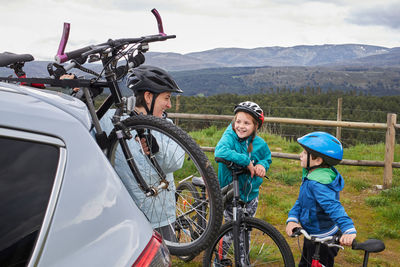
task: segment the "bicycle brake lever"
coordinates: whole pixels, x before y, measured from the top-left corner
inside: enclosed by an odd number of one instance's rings
[[[332,243],[324,243],[329,247],[337,247],[344,250],[344,247],[338,244]]]
[[[66,71],[63,66],[56,63],[49,63],[47,66],[47,70],[50,76],[55,77],[57,79],[59,79],[62,75],[66,74]],[[52,68],[55,67],[55,70]]]

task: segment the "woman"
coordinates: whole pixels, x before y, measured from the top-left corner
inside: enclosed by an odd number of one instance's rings
[[[133,199],[152,224],[153,228],[160,232],[165,240],[175,241],[174,224],[176,219],[175,210],[175,189],[173,172],[182,167],[185,153],[176,143],[172,141],[166,136],[155,131],[151,131],[158,145],[149,147],[144,138],[137,137],[127,141],[128,145],[138,167],[148,185],[159,184],[159,176],[150,164],[146,155],[150,155],[150,148],[156,158],[158,163],[166,175],[166,179],[169,183],[169,190],[163,190],[155,196],[147,197],[139,187],[127,163],[124,154],[119,146],[116,152],[114,167]],[[134,113],[138,114],[151,115],[172,121],[166,118],[165,110],[171,108],[171,94],[183,92],[169,75],[168,73],[161,69],[151,66],[142,66],[133,69],[131,74],[127,78],[127,87],[133,90],[135,97],[135,104]],[[108,135],[114,127],[111,120],[116,110],[109,110],[103,117],[100,122],[102,128]]]

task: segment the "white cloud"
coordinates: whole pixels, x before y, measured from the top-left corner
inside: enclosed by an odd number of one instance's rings
[[[257,0],[223,0],[217,1],[205,0],[201,1],[193,0],[83,0],[46,0],[42,1],[24,0],[3,1],[0,16],[6,23],[0,25],[2,40],[0,44],[0,52],[7,51],[18,53],[31,53],[38,59],[51,59],[57,51],[64,21],[71,22],[71,31],[67,51],[88,45],[103,42],[110,38],[136,37],[156,33],[157,27],[150,10],[155,6],[159,11],[163,19],[165,33],[177,35],[177,39],[150,45],[151,51],[166,51],[184,53],[205,50],[220,47],[237,47],[250,48],[266,46],[280,46],[309,45],[329,43],[363,43],[390,47],[399,46],[400,34],[390,19],[380,18],[374,19],[373,8],[379,5],[392,7],[390,10],[398,8],[397,0],[387,0],[384,5],[378,0],[355,0],[351,1],[337,0],[328,1],[290,0],[275,0],[271,1]],[[390,12],[379,12],[390,18]],[[365,13],[369,13],[369,21],[365,17]]]

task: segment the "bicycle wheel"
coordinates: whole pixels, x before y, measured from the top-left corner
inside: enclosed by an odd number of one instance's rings
[[[241,264],[244,266],[295,266],[293,255],[287,242],[277,229],[271,225],[259,219],[250,217],[245,217],[240,226],[240,231],[242,238],[247,232],[249,240],[247,249],[242,241],[241,250]],[[222,226],[220,233],[211,246],[204,254],[203,259],[203,266],[231,266],[235,265],[234,245],[233,242],[236,242],[231,235],[233,227],[233,222],[231,221]],[[231,239],[232,241],[231,245],[227,244]],[[225,244],[223,244],[223,240],[225,240]]]
[[[222,198],[217,177],[213,168],[207,157],[193,139],[184,131],[167,120],[145,115],[138,115],[129,118],[121,122],[130,132],[134,138],[127,141],[131,153],[140,173],[149,186],[158,186],[160,182],[160,176],[135,138],[138,132],[146,133],[150,130],[148,137],[149,147],[153,147],[151,142],[157,141],[158,152],[154,154],[157,161],[162,170],[166,175],[166,180],[168,184],[168,188],[160,190],[156,195],[146,196],[138,186],[129,168],[117,138],[115,129],[109,134],[110,146],[108,153],[108,157],[137,205],[147,217],[155,229],[159,230],[172,254],[184,256],[193,254],[205,249],[210,243],[213,237],[217,234],[222,222]],[[176,191],[179,181],[194,176],[202,177],[206,187],[206,200],[202,204],[207,206],[207,213],[202,215],[196,208],[190,213],[182,209],[181,205],[176,203],[176,194],[180,199],[184,199],[188,196]],[[193,212],[197,212],[196,216],[203,216],[204,225],[195,224],[197,220],[191,220]],[[180,231],[189,227],[182,223],[190,224],[191,231]],[[190,199],[186,199],[190,204]]]
[[[187,216],[180,217],[176,227],[175,226],[176,237],[178,240],[182,240],[186,238],[193,239],[197,239],[199,234],[198,229],[199,226],[197,220],[198,220],[197,211],[197,204],[200,199],[199,193],[194,185],[190,182],[184,181],[177,186],[175,195],[176,201],[177,209]]]

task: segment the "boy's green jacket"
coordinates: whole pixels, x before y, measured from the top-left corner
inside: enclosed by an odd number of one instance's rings
[[[251,153],[248,152],[248,147],[251,137],[243,139],[239,138],[232,128],[232,124],[230,124],[225,131],[215,149],[215,157],[219,157],[242,166],[248,166],[252,160],[254,166],[261,164],[267,172],[271,163],[272,163],[270,150],[266,142],[261,137],[256,136],[253,142],[253,149]],[[259,195],[259,188],[264,179],[255,175],[251,178],[250,174],[243,174],[239,176],[240,198],[245,202],[251,201]],[[218,177],[221,188],[233,182],[231,172],[224,163],[219,163],[218,170]]]

